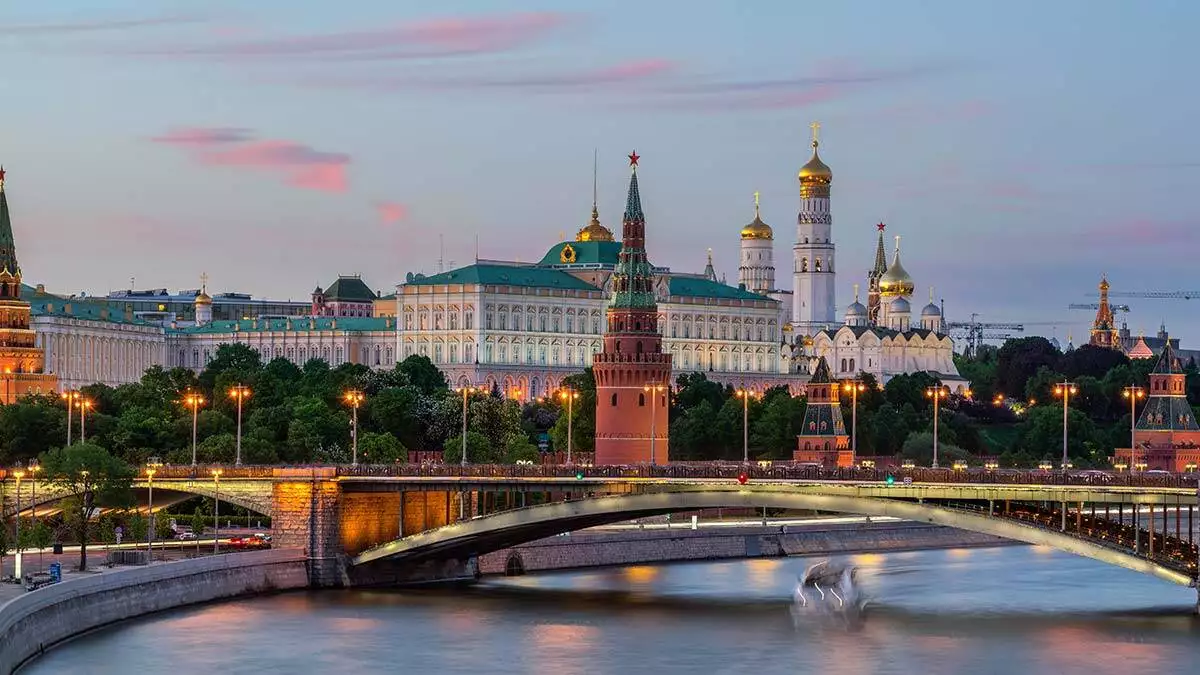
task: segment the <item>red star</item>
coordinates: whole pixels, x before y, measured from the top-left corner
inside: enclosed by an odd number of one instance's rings
[[[637,155],[636,150],[634,152],[627,156],[629,159],[631,167],[636,167],[641,156]]]
[[[886,226],[883,222],[877,223],[877,227],[878,231],[882,232],[885,230]]]
[[[4,169],[0,166],[0,182],[3,182],[5,177],[5,173]]]

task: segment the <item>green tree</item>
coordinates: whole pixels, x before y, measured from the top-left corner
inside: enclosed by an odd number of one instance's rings
[[[30,545],[38,551],[39,563],[39,571],[44,569],[43,562],[43,551],[51,545],[53,541],[53,530],[48,526],[44,520],[38,520],[30,529]]]
[[[913,460],[917,465],[927,466],[931,465],[933,452],[933,437],[931,432],[919,432],[909,435],[904,442],[900,454],[903,458]],[[971,454],[962,448],[945,441],[939,436],[938,451],[939,466],[948,467],[955,461],[967,461],[971,458]]]
[[[145,517],[138,512],[134,512],[125,520],[125,539],[129,542],[143,542],[147,540],[148,536],[148,523]]]
[[[225,343],[219,345],[212,359],[200,374],[198,378],[201,388],[214,394],[214,398],[217,398],[216,386],[218,377],[225,373],[232,373],[235,379],[247,382],[252,381],[262,369],[262,359],[258,351],[242,343]]]
[[[366,417],[365,425],[394,436],[405,446],[420,446],[424,431],[420,416],[421,390],[413,385],[384,389],[369,398],[365,407]]]
[[[199,443],[197,449],[198,462],[206,463],[230,463],[234,461],[236,453],[236,435],[229,433],[222,433],[209,436]]]
[[[1019,399],[1026,395],[1026,383],[1043,367],[1052,369],[1056,367],[1062,355],[1046,338],[1037,336],[1007,340],[997,353],[996,370],[996,388],[1008,398]]]
[[[42,455],[41,462],[46,480],[69,497],[74,507],[74,513],[67,514],[73,521],[80,544],[80,570],[86,570],[90,520],[93,509],[104,506],[123,506],[131,501],[130,485],[134,476],[134,469],[101,447],[90,443],[79,443],[68,447],[51,450]]]
[[[752,423],[750,433],[752,446],[760,453],[760,457],[771,459],[789,459],[796,448],[798,434],[805,414],[806,402],[803,398],[782,394],[772,396],[764,397],[761,413]]]
[[[467,459],[470,464],[492,464],[503,463],[505,447],[492,445],[488,438],[484,435],[475,431],[469,431],[467,435]],[[458,464],[462,458],[462,434],[447,439],[443,451],[443,461],[447,464]]]
[[[7,465],[34,457],[65,440],[66,428],[66,410],[54,396],[29,396],[11,404],[0,407],[0,464]]]
[[[399,364],[398,369],[407,377],[409,382],[416,387],[425,395],[433,395],[448,388],[445,376],[432,362],[427,356],[413,354],[407,357]]]
[[[359,451],[360,459],[363,463],[376,464],[390,464],[398,462],[407,462],[407,451],[404,446],[396,437],[389,433],[366,432],[360,435],[359,444]]]
[[[1061,461],[1062,451],[1063,414],[1061,405],[1057,406],[1035,406],[1028,411],[1020,427],[1013,449],[1039,459],[1049,459],[1057,463]],[[1068,412],[1068,457],[1082,466],[1093,461],[1093,449],[1096,442],[1096,426],[1084,413],[1077,409],[1071,407]]]

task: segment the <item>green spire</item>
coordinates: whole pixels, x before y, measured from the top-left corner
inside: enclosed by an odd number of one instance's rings
[[[887,270],[887,266],[883,235],[885,228],[885,224],[881,222],[877,225],[878,233],[878,238],[874,264],[871,277],[877,278],[883,275]]]
[[[656,305],[653,289],[652,268],[647,259],[645,248],[645,222],[640,200],[637,178],[637,163],[639,156],[634,152],[629,157],[632,172],[628,190],[626,208],[623,219],[622,236],[622,246],[613,275],[613,297],[610,306],[615,309],[654,309]]]
[[[0,271],[5,270],[14,275],[19,274],[19,267],[16,256],[14,239],[4,185],[5,170],[0,165]]]

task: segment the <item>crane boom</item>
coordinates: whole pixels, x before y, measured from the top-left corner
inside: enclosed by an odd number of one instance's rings
[[[1125,297],[1155,299],[1181,299],[1185,300],[1200,299],[1200,291],[1157,291],[1141,292],[1129,291],[1127,292],[1108,292],[1109,297]],[[1098,294],[1092,292],[1091,296],[1095,298]]]
[[[1099,310],[1099,303],[1071,303],[1067,308],[1074,310]],[[1131,311],[1130,306],[1123,304],[1110,304],[1110,309],[1114,311],[1123,312],[1127,313]]]

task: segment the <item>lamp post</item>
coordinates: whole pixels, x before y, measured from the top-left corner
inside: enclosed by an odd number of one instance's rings
[[[351,430],[352,440],[352,465],[357,465],[358,432],[357,415],[357,411],[365,399],[365,395],[361,390],[353,389],[345,392],[344,397],[345,402],[352,408],[352,426]]]
[[[566,464],[571,466],[572,462],[573,438],[573,401],[579,398],[579,392],[572,388],[568,387],[559,391],[559,397],[567,402],[568,411],[567,449]]]
[[[158,468],[161,464],[160,460],[156,457],[150,457],[146,467],[146,472],[148,487],[148,512],[147,517],[148,531],[147,535],[148,553],[147,564],[152,563],[153,542],[156,530],[155,525],[155,518],[153,510],[153,480]]]
[[[22,551],[20,531],[21,491],[21,482],[25,474],[24,470],[18,469],[12,473],[16,480],[16,509],[15,528],[16,542],[15,546],[16,552],[14,560],[14,574],[17,579],[21,579],[22,573]]]
[[[80,443],[86,443],[86,411],[95,405],[91,400],[81,398],[78,403],[80,410]]]
[[[843,384],[843,390],[852,392],[852,425],[851,444],[852,454],[857,458],[857,397],[860,392],[865,391],[865,384],[856,379]]]
[[[242,420],[243,401],[251,396],[251,392],[250,388],[242,384],[238,384],[231,388],[229,395],[236,401],[237,407],[237,423],[236,444],[235,465],[240,466],[241,462]]]
[[[62,393],[61,396],[66,403],[67,412],[68,412],[66,444],[68,446],[72,445],[73,409],[79,398],[79,392],[68,390]]]
[[[31,483],[32,497],[31,507],[32,513],[32,521],[35,526],[37,525],[37,501],[36,494],[37,474],[43,469],[35,458],[28,459],[27,465],[30,476]]]
[[[1123,388],[1123,396],[1129,400],[1130,404],[1131,423],[1130,424],[1130,464],[1135,466],[1137,461],[1136,454],[1136,444],[1135,440],[1136,436],[1136,404],[1137,400],[1145,396],[1145,388],[1137,386],[1128,386]]]
[[[1069,401],[1071,396],[1077,393],[1077,387],[1072,383],[1064,381],[1055,385],[1054,391],[1055,395],[1061,397],[1063,401],[1063,417],[1062,470],[1065,471],[1069,468],[1068,449],[1068,421]]]
[[[468,397],[477,388],[470,386],[457,388],[457,392],[462,394],[463,401],[462,412],[462,452],[460,460],[460,466],[464,467],[468,464],[467,457],[467,433],[468,411]]]
[[[743,401],[743,463],[748,465],[748,402],[750,398],[755,398],[758,396],[757,392],[743,388],[736,391],[735,395]]]
[[[645,392],[651,393],[651,411],[652,415],[651,420],[650,457],[650,464],[656,464],[656,406],[658,395],[667,388],[663,384],[651,382],[646,384],[643,388]]]
[[[932,458],[931,468],[938,469],[938,452],[939,448],[938,437],[939,413],[940,401],[948,396],[948,390],[940,383],[934,386],[927,387],[925,393],[927,397],[932,399],[934,412],[933,421]]]
[[[215,490],[214,513],[214,554],[219,553],[219,532],[220,528],[219,523],[219,481],[223,471],[219,468],[215,468],[210,471],[214,481]]]
[[[192,409],[192,455],[191,462],[192,466],[197,466],[197,432],[198,408],[204,403],[204,399],[202,395],[190,392],[185,395],[184,400],[185,404]]]

